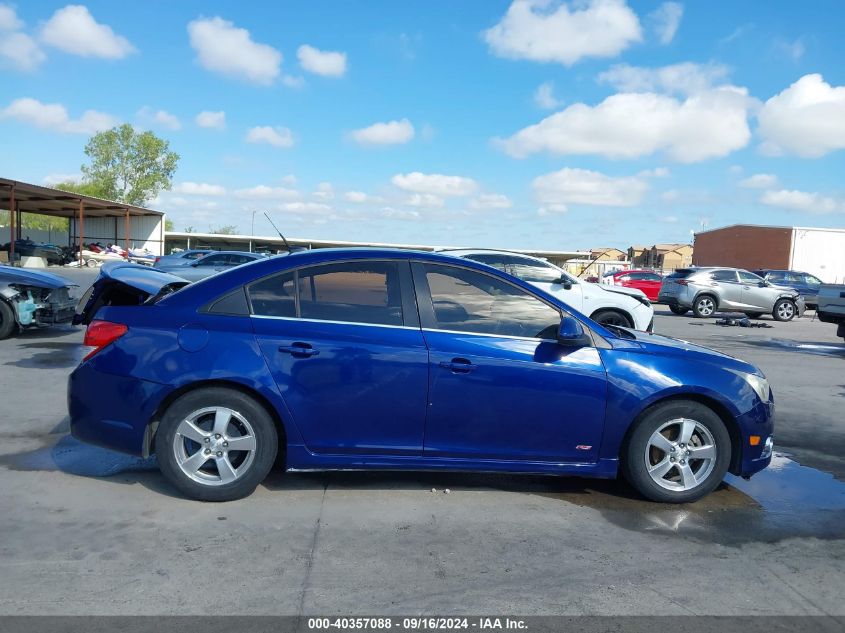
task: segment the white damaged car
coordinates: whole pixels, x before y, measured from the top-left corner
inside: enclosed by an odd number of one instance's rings
[[[589,283],[572,276],[562,269],[542,259],[505,251],[478,249],[452,249],[441,252],[489,265],[530,283],[554,295],[567,304],[599,323],[606,325],[613,325],[651,332],[653,328],[654,309],[643,292],[637,289]]]

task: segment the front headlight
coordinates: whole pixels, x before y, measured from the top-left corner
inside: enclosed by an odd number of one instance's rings
[[[734,370],[730,370],[734,373],[744,379],[764,403],[769,402],[770,396],[770,386],[768,380],[763,376]]]

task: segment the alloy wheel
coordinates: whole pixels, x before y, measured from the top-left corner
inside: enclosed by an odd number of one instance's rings
[[[777,310],[778,315],[780,319],[785,320],[790,320],[794,315],[795,309],[793,304],[788,301],[784,301],[778,305]]]
[[[713,300],[708,297],[704,297],[699,300],[697,305],[698,311],[701,315],[706,317],[712,315],[715,309],[715,305]]]
[[[186,416],[178,425],[174,436],[172,449],[178,465],[184,474],[193,480],[204,485],[217,486],[234,482],[248,471],[255,458],[256,442],[254,430],[244,416],[230,408],[217,406],[199,409]]]
[[[652,480],[662,488],[673,491],[686,491],[694,489],[706,480],[716,465],[717,449],[712,433],[701,423],[695,420],[684,418],[677,418],[664,423],[651,436],[646,446],[645,457],[647,470]]]

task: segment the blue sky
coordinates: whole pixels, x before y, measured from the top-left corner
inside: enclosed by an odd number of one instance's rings
[[[178,230],[190,225],[199,231],[230,224],[248,234],[255,210],[255,233],[272,232],[260,211],[268,211],[286,234],[298,237],[523,248],[565,249],[690,240],[690,231],[737,222],[845,227],[845,44],[841,35],[845,7],[838,1],[789,2],[533,1],[472,1],[146,2],[93,1],[78,5],[34,0],[0,6],[0,175],[41,184],[78,175],[88,134],[123,121],[162,135],[182,157],[172,190],[149,204],[166,211]]]

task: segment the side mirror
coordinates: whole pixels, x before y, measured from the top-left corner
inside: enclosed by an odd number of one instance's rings
[[[572,289],[572,283],[570,279],[563,275],[553,283],[560,284],[566,290]]]
[[[583,347],[591,344],[591,339],[578,320],[570,316],[563,316],[558,329],[557,338],[558,344],[568,347]]]

